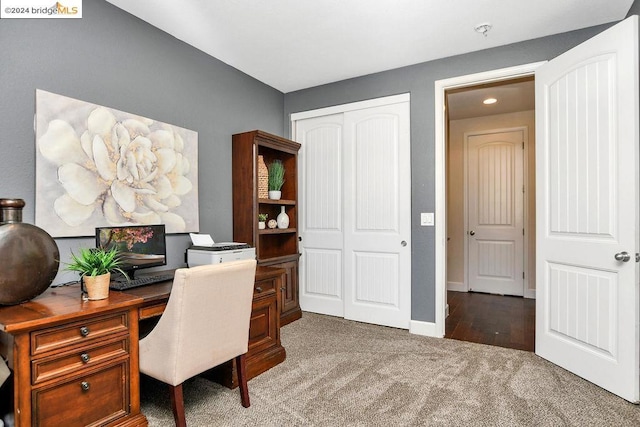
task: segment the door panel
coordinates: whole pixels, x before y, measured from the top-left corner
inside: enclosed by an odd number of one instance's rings
[[[333,115],[299,121],[296,125],[296,141],[302,143],[299,155],[299,167],[301,216],[299,222],[301,240],[300,277],[300,305],[302,310],[325,314],[340,316],[344,315],[342,260],[343,256],[342,161],[343,154],[342,131],[343,114]]]
[[[410,318],[410,285],[411,281],[410,262],[410,155],[409,132],[409,103],[402,103],[354,111],[345,113],[345,164],[347,168],[345,175],[345,253],[350,262],[345,263],[345,280],[351,285],[345,287],[345,318],[366,322],[408,329]]]
[[[524,237],[523,158],[524,130],[518,130],[507,132],[491,132],[467,136],[468,171],[467,176],[468,215],[468,277],[470,290],[497,294],[522,296],[524,292]]]
[[[537,165],[537,258],[538,296],[536,310],[536,354],[632,402],[638,402],[640,383],[638,266],[634,259],[638,243],[638,31],[636,15],[614,26],[539,68],[536,74]],[[624,251],[631,255],[628,263],[613,257]]]

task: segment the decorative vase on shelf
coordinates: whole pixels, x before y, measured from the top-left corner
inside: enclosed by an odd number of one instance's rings
[[[90,300],[100,300],[108,298],[109,295],[110,273],[106,273],[101,275],[95,276],[84,276],[83,280],[87,293],[87,298]]]
[[[258,198],[263,199],[268,199],[268,169],[264,160],[263,155],[258,155]]]
[[[271,190],[273,191],[268,191],[268,198],[274,200],[279,200],[281,197],[281,191],[277,191]]]
[[[281,211],[279,215],[277,217],[277,224],[278,228],[283,229],[285,229],[289,227],[289,223],[290,221],[289,217],[286,213],[285,210],[285,206],[281,206]]]
[[[258,224],[258,229],[265,229],[266,225],[266,222],[264,221],[259,221]]]
[[[58,272],[60,255],[57,244],[49,234],[40,228],[30,224],[22,223],[22,210],[25,205],[24,199],[0,199],[0,260],[0,305],[12,305],[31,300],[46,290],[54,279]]]

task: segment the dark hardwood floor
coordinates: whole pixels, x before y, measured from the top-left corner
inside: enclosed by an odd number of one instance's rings
[[[459,292],[447,291],[447,302],[449,306],[449,315],[446,320],[445,338],[448,338],[529,351],[534,351],[535,341],[535,300],[519,297],[503,296],[469,292]]]

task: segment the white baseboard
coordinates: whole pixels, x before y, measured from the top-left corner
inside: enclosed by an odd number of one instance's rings
[[[410,325],[409,332],[413,334],[431,337],[439,338],[443,338],[443,334],[438,334],[436,330],[436,323],[432,322],[428,322],[411,320]]]
[[[453,282],[449,281],[447,284],[447,290],[449,291],[466,292],[468,291],[464,283],[462,282]]]
[[[534,289],[526,289],[524,293],[524,298],[532,299],[536,299],[536,290]]]

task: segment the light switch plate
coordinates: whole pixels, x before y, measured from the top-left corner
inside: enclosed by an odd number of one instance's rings
[[[421,226],[434,226],[434,213],[432,212],[429,212],[425,213],[421,213]]]

